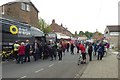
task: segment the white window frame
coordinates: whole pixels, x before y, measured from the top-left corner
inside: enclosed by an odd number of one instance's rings
[[[30,5],[26,3],[21,3],[21,9],[26,11],[30,11]]]
[[[29,11],[30,11],[30,5],[28,4],[26,4],[26,10]]]
[[[120,32],[111,32],[110,35],[114,35],[118,36],[120,33]]]
[[[26,4],[25,3],[21,3],[21,8],[22,10],[26,10]]]

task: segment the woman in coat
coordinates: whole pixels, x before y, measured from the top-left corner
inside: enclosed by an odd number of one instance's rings
[[[20,60],[23,65],[23,58],[25,54],[25,49],[24,42],[21,42],[21,44],[18,49],[18,59],[17,63],[20,63]]]

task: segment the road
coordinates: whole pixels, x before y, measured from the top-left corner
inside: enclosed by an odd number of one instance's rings
[[[77,54],[71,55],[70,52],[66,52],[65,56],[63,53],[63,60],[61,61],[56,60],[50,61],[50,59],[43,60],[39,60],[35,62],[36,61],[31,60],[33,61],[22,64],[16,64],[16,62],[10,61],[12,62],[3,63],[2,66],[2,77],[5,78],[15,78],[19,79],[24,78],[79,78],[81,76],[85,69],[87,65],[88,64],[83,64],[78,66],[77,63],[79,55],[80,54]]]

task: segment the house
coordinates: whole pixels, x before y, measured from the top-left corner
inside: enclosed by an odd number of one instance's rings
[[[56,22],[55,24],[55,20],[53,18],[52,23],[50,26],[52,30],[52,32],[59,33],[63,34],[70,37],[72,36],[72,33],[68,30],[66,29],[68,28],[64,28],[62,24],[60,25],[59,26]]]
[[[113,47],[118,48],[120,49],[120,41],[119,43],[120,39],[119,41],[120,35],[120,25],[110,25],[108,26],[107,26],[104,32],[104,36]]]
[[[0,14],[2,14],[2,16],[4,16],[6,18],[12,19],[13,20],[14,19],[20,22],[28,24],[33,26],[36,27],[38,26],[38,13],[39,11],[38,10],[30,0],[15,0],[17,1],[9,2],[0,6],[1,11]]]

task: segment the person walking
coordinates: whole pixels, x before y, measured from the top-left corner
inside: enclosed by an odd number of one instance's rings
[[[79,53],[79,42],[77,42],[76,45],[77,49],[77,53]]]
[[[80,43],[79,48],[81,51],[83,61],[81,62],[85,64],[86,62],[86,50],[83,44]]]
[[[62,47],[63,49],[62,50],[65,56],[66,47],[66,43],[64,42],[62,43]]]
[[[94,50],[94,56],[96,56],[97,48],[97,46],[98,48],[97,43],[95,43],[93,44]]]
[[[70,44],[68,43],[67,42],[67,46],[66,49],[67,47],[67,52],[69,52],[69,48]]]
[[[33,44],[33,53],[34,61],[37,61],[39,56],[39,45],[36,39],[35,42]]]
[[[45,44],[41,44],[43,43],[39,41],[39,59],[43,58],[42,57],[43,49],[43,45]]]
[[[21,44],[18,49],[18,54],[19,54],[17,63],[20,63],[20,61],[22,65],[23,63],[23,56],[24,58],[26,47],[25,49],[24,42],[21,42]]]
[[[57,49],[57,43],[55,42],[53,42],[53,48],[52,46],[53,50],[53,54],[56,61]]]
[[[24,62],[27,62],[25,61],[30,62],[30,45],[29,40],[26,40],[26,43],[25,48],[26,46],[25,57]]]
[[[62,60],[62,42],[60,41],[57,45],[58,54],[59,60]]]
[[[52,41],[49,41],[48,45],[49,49],[50,61],[53,61],[53,54],[54,50],[53,52],[53,46]]]
[[[72,42],[71,44],[71,48],[70,46],[71,54],[75,55],[74,54],[74,46]]]
[[[97,60],[102,60],[102,59],[104,52],[104,47],[101,42],[98,46],[97,53],[98,51],[98,55]]]
[[[92,61],[92,54],[93,50],[92,43],[89,43],[88,50],[89,57],[89,61]]]

